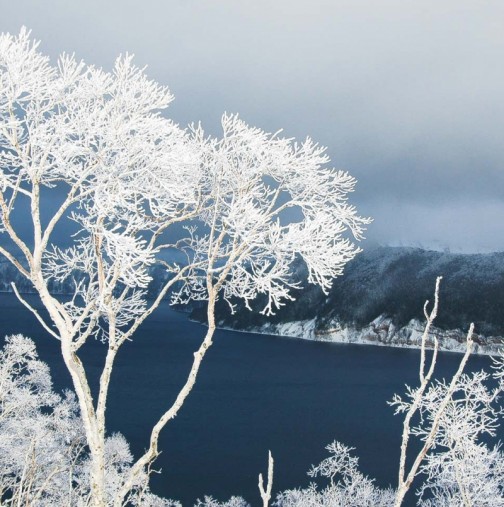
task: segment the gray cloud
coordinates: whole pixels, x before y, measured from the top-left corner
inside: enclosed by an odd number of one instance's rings
[[[286,135],[302,138],[308,135],[327,146],[335,167],[347,169],[360,180],[355,198],[363,213],[376,218],[368,233],[375,241],[446,246],[468,250],[504,249],[504,235],[500,224],[504,215],[504,145],[500,139],[504,128],[504,68],[501,64],[504,51],[504,4],[499,1],[447,0],[443,1],[383,0],[288,0],[156,1],[100,1],[92,0],[39,2],[20,0],[3,4],[0,30],[17,32],[22,24],[32,28],[34,36],[42,40],[42,49],[55,57],[62,51],[73,52],[89,62],[109,68],[119,52],[134,52],[140,65],[148,64],[151,76],[169,85],[177,97],[169,113],[181,124],[202,120],[207,129],[216,133],[222,111],[238,112],[249,122],[273,132],[284,126]]]

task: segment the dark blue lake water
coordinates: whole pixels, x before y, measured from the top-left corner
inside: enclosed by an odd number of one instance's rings
[[[395,485],[402,423],[386,403],[395,392],[403,392],[404,383],[417,384],[419,351],[352,345],[341,345],[218,330],[203,364],[197,383],[177,418],[165,427],[160,443],[163,452],[156,464],[163,473],[152,477],[152,488],[156,493],[182,501],[185,507],[207,494],[223,500],[234,494],[243,496],[254,506],[261,504],[256,484],[258,474],[266,472],[268,450],[272,451],[275,462],[274,491],[309,485],[307,470],[326,456],[325,445],[336,439],[357,449],[362,471],[383,486]],[[146,322],[131,343],[127,343],[119,353],[113,374],[108,409],[108,432],[120,431],[127,437],[136,455],[146,447],[150,428],[171,403],[186,377],[193,357],[206,329],[188,320],[186,315],[173,311],[165,302]],[[23,333],[36,341],[41,358],[50,364],[54,381],[59,388],[71,384],[58,349],[58,342],[45,333],[32,315],[10,294],[0,294],[0,327],[2,334]],[[105,347],[96,341],[86,346],[81,356],[90,376],[95,379],[101,369]],[[440,354],[438,371],[442,377],[455,371],[460,354]],[[470,360],[470,370],[486,367],[490,361],[482,356]]]

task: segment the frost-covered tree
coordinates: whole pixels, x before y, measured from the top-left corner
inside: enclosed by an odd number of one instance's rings
[[[319,489],[315,483],[311,483],[308,488],[288,490],[278,494],[274,505],[278,507],[340,507],[344,506],[367,507],[390,507],[394,499],[394,491],[390,489],[381,489],[374,485],[372,480],[362,474],[358,469],[358,458],[351,455],[352,449],[335,440],[325,448],[330,452],[330,457],[326,458],[318,465],[312,467],[308,474],[313,477],[321,476],[329,480],[329,484],[324,489]]]
[[[250,504],[246,502],[243,498],[234,496],[231,497],[228,501],[220,502],[216,500],[211,496],[205,496],[203,501],[198,499],[194,507],[250,507]]]
[[[43,505],[70,504],[74,481],[79,472],[81,454],[85,446],[85,440],[75,400],[71,393],[67,392],[63,398],[53,392],[48,366],[38,359],[33,341],[18,335],[7,337],[5,346],[0,352],[0,504],[5,505]]]
[[[208,301],[208,330],[180,393],[152,429],[146,452],[133,463],[122,479],[112,504],[120,507],[158,454],[158,435],[168,421],[175,417],[194,384],[201,361],[211,344],[215,328],[214,305],[219,296],[233,305],[238,298],[248,303],[259,296],[267,315],[291,298],[291,289],[299,283],[292,278],[291,265],[300,259],[308,265],[308,281],[326,289],[358,251],[349,238],[361,238],[366,222],[346,200],[356,181],[346,173],[329,168],[324,149],[308,139],[300,144],[246,125],[236,115],[223,115],[221,139],[207,138],[200,126],[185,131],[161,114],[173,98],[168,89],[148,79],[127,54],[117,59],[111,72],[87,65],[64,53],[53,66],[24,28],[19,35],[0,35],[0,253],[32,284],[49,316],[45,318],[18,295],[52,337],[60,342],[63,360],[70,374],[80,410],[89,457],[90,504],[95,507],[111,504],[106,485],[106,410],[111,374],[117,352],[172,289],[177,288],[174,299],[181,302],[197,299]],[[79,351],[89,338],[104,342],[104,364],[97,394],[93,398]],[[161,263],[170,275],[154,301],[146,298],[150,267]],[[51,284],[73,282],[74,290],[63,301],[50,294]],[[74,223],[73,235],[64,242],[72,246],[63,249],[57,227],[68,222]],[[19,227],[19,215],[29,225],[28,230]]]
[[[440,418],[434,444],[435,451],[427,455],[422,471],[426,478],[417,492],[421,499],[420,505],[425,507],[436,506],[451,506],[460,505],[467,506],[493,507],[504,506],[504,457],[499,444],[489,446],[488,439],[495,436],[503,410],[498,401],[504,388],[503,377],[504,373],[502,357],[495,361],[495,371],[493,375],[483,370],[474,373],[461,375],[455,384],[450,400]],[[428,421],[432,421],[437,409],[450,387],[446,381],[440,381],[433,384],[426,394],[419,409],[423,418]],[[426,428],[420,425],[414,429],[414,434],[424,440],[427,436]]]
[[[452,379],[431,381],[425,390],[408,388],[404,399],[396,396],[391,404],[396,407],[396,413],[404,412],[408,437],[403,439],[402,457],[406,457],[407,442],[411,436],[421,441],[420,451],[414,458],[410,471],[406,474],[403,467],[406,460],[401,460],[401,473],[404,478],[399,484],[395,504],[399,506],[416,476],[421,475],[421,481],[417,493],[420,499],[418,504],[423,507],[444,506],[504,506],[504,455],[500,450],[500,445],[491,445],[489,440],[495,436],[503,410],[499,402],[504,386],[503,380],[503,360],[497,360],[494,374],[481,370],[471,374],[465,374],[460,367]],[[467,352],[460,364],[463,365],[468,356]]]
[[[492,445],[489,439],[495,437],[504,409],[499,401],[504,389],[504,354],[493,360],[493,373],[482,370],[471,374],[464,373],[464,369],[471,352],[473,328],[471,324],[467,337],[467,348],[453,377],[448,380],[436,380],[434,376],[439,345],[435,337],[432,352],[427,352],[427,338],[438,312],[440,276],[436,282],[433,308],[427,312],[429,301],[424,308],[426,323],[420,352],[419,383],[417,387],[406,386],[406,395],[395,395],[390,404],[397,414],[404,414],[398,481],[396,490],[378,488],[358,470],[358,459],[350,454],[352,449],[337,441],[326,447],[332,455],[308,472],[312,477],[321,476],[329,479],[329,484],[322,490],[314,483],[305,489],[288,490],[278,494],[275,505],[279,507],[331,507],[352,506],[359,507],[379,505],[400,507],[415,480],[419,480],[417,494],[419,507],[493,507],[504,506],[504,456],[500,444]],[[418,439],[417,452],[412,454],[411,439]]]
[[[90,499],[90,460],[86,438],[75,397],[70,391],[65,392],[63,397],[54,392],[48,366],[38,358],[33,341],[20,335],[6,337],[6,344],[0,351],[0,505],[9,506],[31,505],[35,507],[72,506],[88,506]],[[105,495],[109,502],[113,501],[133,460],[128,444],[122,435],[114,434],[105,439]],[[153,495],[149,490],[147,474],[143,474],[132,489],[128,498],[130,505],[149,507],[160,506],[168,507],[176,504]]]
[[[425,302],[424,309],[426,323],[421,343],[419,374],[419,386],[414,388],[406,386],[406,398],[396,395],[389,404],[395,407],[395,414],[404,414],[397,492],[394,505],[400,507],[415,478],[419,474],[426,459],[436,447],[436,443],[439,436],[442,422],[446,416],[448,407],[453,403],[453,397],[462,378],[464,369],[471,353],[473,343],[472,338],[474,327],[472,323],[467,334],[466,351],[461,360],[457,370],[444,389],[437,389],[434,380],[434,376],[439,348],[438,338],[434,337],[434,344],[430,360],[427,356],[427,341],[429,333],[438,312],[439,298],[439,288],[442,277],[437,277],[432,311],[428,312],[429,301]],[[422,443],[419,451],[408,460],[412,463],[407,463],[410,440],[412,436],[419,436]],[[431,403],[433,394],[437,392],[436,400]]]

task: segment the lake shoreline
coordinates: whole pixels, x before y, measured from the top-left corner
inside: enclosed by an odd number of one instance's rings
[[[422,323],[412,320],[410,329],[407,327],[392,331],[394,336],[398,330],[403,336],[400,340],[394,341],[393,337],[384,342],[378,339],[365,339],[369,334],[369,329],[374,323],[361,330],[349,327],[343,327],[334,331],[322,332],[317,333],[312,325],[312,320],[306,321],[297,321],[281,324],[268,324],[258,327],[252,327],[245,329],[234,328],[230,326],[217,325],[217,328],[222,330],[259,335],[267,335],[299,340],[346,345],[354,345],[374,347],[383,347],[416,350],[421,350],[421,336],[423,332]],[[429,334],[427,345],[428,351],[433,349],[433,336],[442,336],[439,340],[439,351],[458,354],[464,354],[466,350],[465,340],[467,335],[460,330],[442,330],[438,328],[434,328]],[[482,335],[473,334],[475,340],[471,354],[474,355],[491,357],[499,354],[499,351],[503,349],[504,343],[483,343],[489,339]],[[194,322],[207,326],[196,319],[189,319]],[[463,337],[465,341],[457,340],[454,336]],[[492,341],[496,339],[502,341],[502,337],[492,337]],[[404,339],[404,335],[409,335],[409,341]]]

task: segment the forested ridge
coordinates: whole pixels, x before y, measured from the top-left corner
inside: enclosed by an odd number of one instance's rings
[[[256,312],[241,311],[231,314],[229,306],[221,300],[218,304],[217,314],[220,325],[241,329],[260,326],[268,322],[275,324],[294,321],[316,319],[317,327],[322,329],[331,322],[338,321],[343,324],[362,327],[367,325],[379,316],[389,317],[398,328],[404,326],[413,319],[424,320],[423,306],[426,299],[431,299],[432,287],[437,276],[443,276],[440,293],[442,303],[435,326],[442,329],[466,329],[473,321],[477,333],[485,335],[504,335],[504,252],[484,254],[459,254],[426,250],[420,248],[383,246],[368,248],[347,264],[343,275],[335,279],[326,296],[318,287],[306,284],[294,293],[296,300],[280,308],[275,315],[266,317]],[[192,313],[197,320],[204,320],[204,315],[199,308]]]

